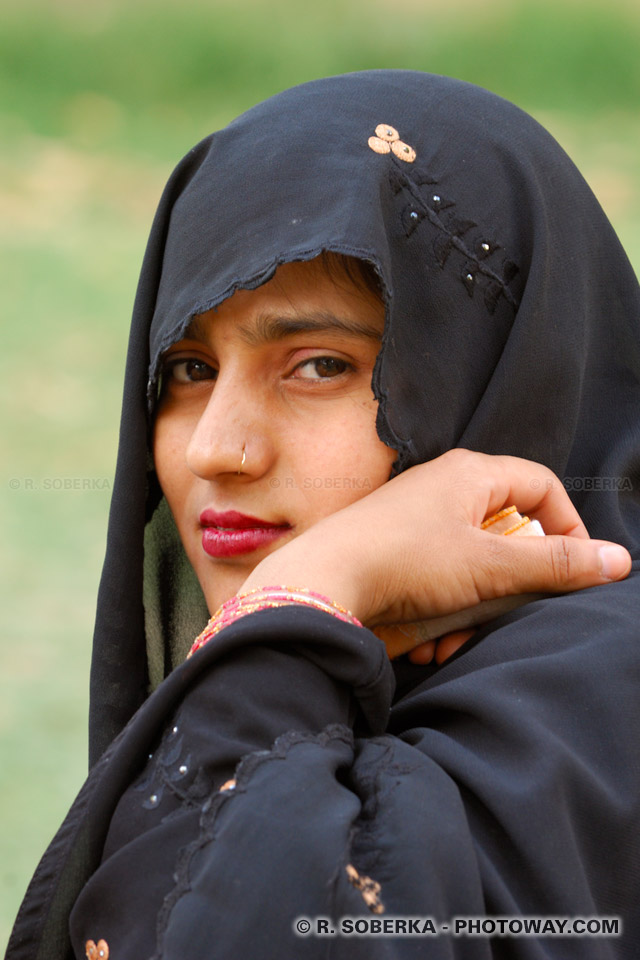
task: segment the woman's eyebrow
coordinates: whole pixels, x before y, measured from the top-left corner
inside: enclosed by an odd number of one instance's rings
[[[351,337],[371,339],[379,342],[382,338],[382,332],[374,321],[370,324],[347,317],[337,316],[330,312],[315,311],[308,313],[298,313],[287,315],[264,313],[259,315],[249,323],[239,323],[237,329],[240,336],[248,345],[255,346],[278,341],[299,333],[337,333]],[[183,336],[190,338],[206,340],[206,327],[212,320],[204,315],[200,315],[193,318]]]

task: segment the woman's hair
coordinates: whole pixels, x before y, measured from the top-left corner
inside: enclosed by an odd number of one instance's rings
[[[335,284],[339,286],[340,282],[346,281],[354,286],[364,293],[369,293],[379,300],[383,300],[382,290],[380,280],[373,264],[361,259],[324,250],[317,259],[323,270]]]

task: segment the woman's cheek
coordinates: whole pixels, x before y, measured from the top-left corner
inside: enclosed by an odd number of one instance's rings
[[[154,463],[158,480],[174,516],[180,516],[180,508],[186,499],[190,482],[193,478],[186,464],[185,456],[190,434],[188,425],[182,418],[160,414],[156,421],[153,437],[153,451]]]
[[[396,458],[396,453],[381,442],[375,433],[373,437],[367,436],[372,424],[368,423],[361,426],[349,435],[368,439],[366,445],[357,446],[352,442],[341,443],[335,433],[318,452],[299,474],[299,486],[305,494],[314,514],[314,522],[332,514],[367,495],[387,481],[390,476],[392,464]]]

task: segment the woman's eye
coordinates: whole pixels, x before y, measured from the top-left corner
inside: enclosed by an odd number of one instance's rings
[[[187,359],[185,360],[178,360],[169,364],[167,368],[167,375],[171,378],[181,383],[189,383],[213,379],[217,376],[215,369],[205,362],[198,359]]]
[[[297,367],[295,373],[298,378],[305,379],[323,379],[335,377],[345,372],[350,369],[350,365],[347,361],[334,357],[317,357],[308,360],[301,364]]]

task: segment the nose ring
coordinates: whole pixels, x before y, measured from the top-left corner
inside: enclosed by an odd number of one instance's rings
[[[241,462],[239,470],[237,472],[239,476],[242,472],[245,464],[246,458],[246,452],[245,445],[243,445]]]

